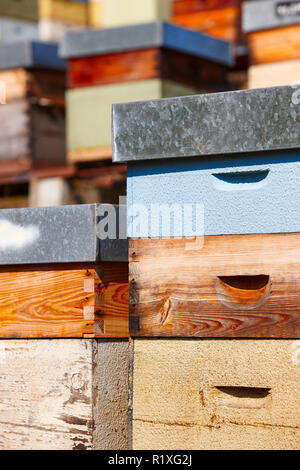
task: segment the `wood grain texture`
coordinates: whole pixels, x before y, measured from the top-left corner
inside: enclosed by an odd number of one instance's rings
[[[160,53],[159,49],[153,48],[136,51],[130,51],[119,53],[97,56],[71,59],[68,64],[68,84],[69,88],[76,88],[84,86],[99,85],[145,79],[155,78],[159,76],[160,72]]]
[[[198,30],[215,37],[229,41],[236,41],[239,34],[239,9],[235,7],[226,7],[228,8],[212,9],[208,9],[187,14],[173,16],[173,22],[181,26]]]
[[[239,89],[246,80],[246,67],[231,68],[191,55],[168,49],[161,49],[156,48],[136,51],[130,51],[121,53],[73,59],[69,60],[68,79],[69,88],[76,88],[134,81],[155,78],[166,79],[194,87],[202,91],[222,91],[232,89]],[[237,73],[239,70],[245,73],[241,82],[241,73]]]
[[[0,273],[0,338],[35,338],[102,337],[128,337],[128,294],[127,265],[123,263],[104,263],[96,269],[60,267],[56,268],[35,268],[20,269],[7,272],[2,269]]]
[[[60,71],[43,69],[31,69],[30,71],[22,68],[0,71],[0,98],[1,102],[9,103],[15,100],[30,98],[39,101],[44,105],[49,101],[54,104],[64,106],[64,95],[66,87],[66,75],[64,71]]]
[[[300,256],[299,252],[300,234],[296,233],[279,234],[212,236],[205,237],[203,246],[203,239],[134,239],[130,241],[130,312],[131,334],[138,336],[211,337],[261,337],[296,338],[300,337]]]
[[[128,341],[77,339],[59,339],[32,341],[23,340],[0,340],[0,450],[86,450],[95,449],[104,450],[127,449],[127,431],[126,424],[128,417],[127,405],[128,387]]]
[[[280,61],[291,60],[300,58],[300,25],[296,25],[294,26],[284,27],[271,30],[255,32],[248,35],[248,43],[251,63],[254,64],[268,63]]]

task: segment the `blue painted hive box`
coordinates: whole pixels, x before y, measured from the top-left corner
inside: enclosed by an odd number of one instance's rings
[[[299,182],[300,178],[299,91],[297,87],[275,87],[270,88],[122,104],[113,106],[113,152],[115,161],[128,162],[128,188],[127,217],[129,244],[130,330],[131,336],[182,337],[221,337],[300,338],[300,213]]]
[[[118,162],[128,162],[128,179],[129,237],[181,236],[294,232],[300,229],[300,200],[299,191],[300,169],[300,107],[298,103],[298,89],[294,87],[276,87],[272,88],[231,92],[113,105],[113,146],[114,160]],[[169,224],[169,233],[164,233],[165,228],[159,218],[157,208],[151,211],[151,206],[175,204],[181,208],[183,217],[174,217],[173,223]],[[139,211],[139,224],[133,222],[135,207],[130,213],[130,205],[143,205],[144,209]],[[199,220],[195,227],[196,211],[202,204],[203,224]],[[191,209],[185,209],[185,205],[192,205]]]

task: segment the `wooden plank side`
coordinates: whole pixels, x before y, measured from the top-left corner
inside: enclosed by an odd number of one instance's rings
[[[193,13],[173,16],[173,22],[181,26],[198,30],[215,37],[229,41],[236,41],[238,36],[238,31],[239,9],[235,7],[226,7],[228,8],[206,10]]]
[[[196,239],[134,239],[130,241],[130,314],[131,334],[138,336],[211,337],[261,337],[300,338],[300,234],[296,233],[274,234],[212,236]]]
[[[68,84],[69,88],[76,88],[85,86],[100,85],[146,79],[157,78],[160,76],[160,51],[156,48],[148,49],[96,56],[72,59],[69,61],[68,74]]]
[[[128,273],[128,263],[102,263],[101,267],[96,267],[95,288],[95,305],[94,328],[94,333],[96,337],[110,337],[125,338],[129,337],[129,296]]]
[[[20,99],[9,103],[0,107],[0,139],[1,143],[0,152],[0,160],[15,159],[22,158],[30,156],[31,151],[30,146],[30,120],[29,105],[28,101],[24,99]]]
[[[86,317],[90,307],[94,308],[94,269],[54,269],[41,268],[37,270],[33,268],[21,269],[7,272],[2,268],[0,274],[0,337],[5,338],[81,337],[85,334],[93,333],[93,321]]]
[[[3,267],[0,272],[0,338],[65,338],[88,337],[125,338],[129,336],[128,327],[129,318],[128,293],[128,263],[104,263],[96,268],[89,269],[81,267],[71,269],[64,266],[55,268],[44,267],[20,268],[6,272]]]
[[[279,28],[271,30],[255,32],[248,35],[248,40],[251,63],[254,64],[268,63],[280,61],[291,60],[300,58],[300,25],[295,25],[293,26]]]
[[[88,16],[87,9],[87,2],[58,0],[38,0],[39,4],[39,19],[53,19],[68,22],[75,23],[79,25],[87,25]]]
[[[216,9],[221,9],[226,7],[233,6],[237,5],[238,1],[236,0],[173,0],[172,11],[173,9],[173,16],[182,15],[191,13],[195,13],[201,11]]]
[[[93,360],[93,341],[82,340],[48,340],[38,341],[16,340],[0,340],[0,450],[65,450],[92,449],[93,427],[93,386],[92,382]]]

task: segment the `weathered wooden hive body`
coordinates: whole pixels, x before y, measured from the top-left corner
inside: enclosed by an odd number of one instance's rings
[[[134,448],[210,449],[215,448],[298,448],[300,441],[299,387],[300,285],[300,212],[298,184],[300,173],[299,107],[292,86],[202,95],[134,103],[122,103],[113,105],[113,161],[127,162],[130,310],[130,333],[134,338],[132,392]]]
[[[68,156],[70,161],[77,161],[91,159],[95,160],[111,158],[111,105],[116,102],[149,99],[192,94],[198,91],[217,91],[221,89],[235,89],[242,85],[244,73],[236,68],[233,48],[230,43],[196,32],[161,22],[155,22],[135,26],[71,33],[66,34],[61,47],[61,55],[68,60],[68,84],[70,89],[67,93],[67,136]]]
[[[243,30],[248,35],[250,67],[249,70],[249,88],[258,88],[272,86],[292,85],[299,81],[300,69],[300,1],[287,2],[283,2],[271,0],[264,0],[262,1],[253,1],[245,2],[243,6]]]
[[[0,421],[7,423],[0,430],[0,449],[118,449],[127,447],[128,347],[128,291],[127,240],[121,239],[118,231],[115,239],[104,240],[102,235],[101,220],[105,219],[107,210],[114,218],[113,222],[118,230],[121,210],[114,206],[84,205],[47,208],[8,210],[0,211],[0,392]]]
[[[0,166],[1,177],[5,174],[24,174],[32,168],[45,168],[63,165],[65,161],[65,110],[64,103],[65,81],[65,62],[57,56],[57,46],[53,44],[30,41],[23,41],[0,45],[0,75],[1,97],[0,113],[1,133]]]

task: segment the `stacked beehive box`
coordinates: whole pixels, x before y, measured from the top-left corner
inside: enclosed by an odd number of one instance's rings
[[[113,227],[120,227],[119,220],[121,212],[115,206],[83,205],[52,208],[21,209],[0,211],[0,423],[0,449],[123,449],[127,447],[128,359],[128,286],[127,242],[117,231],[114,239],[104,239],[102,223],[106,223],[107,211]]]
[[[59,167],[65,165],[65,110],[64,103],[65,81],[65,62],[58,57],[56,44],[30,41],[18,41],[0,45],[0,75],[1,97],[0,113],[1,133],[0,168],[1,184],[16,183],[28,180],[32,169],[37,170]]]
[[[300,1],[285,2],[270,0],[263,1],[254,1],[246,2],[243,7],[243,28],[248,37],[250,66],[249,69],[249,88],[254,88],[271,86],[290,85],[300,81]]]
[[[113,105],[113,130],[114,161],[128,162],[128,200],[130,312],[130,333],[134,337],[132,391],[133,423],[133,448],[204,449],[298,448],[300,443],[299,385],[300,377],[299,353],[300,349],[299,273],[300,265],[299,243],[300,211],[298,184],[300,171],[299,105],[294,99],[295,90],[291,87],[274,88],[223,93]]]
[[[216,91],[224,89],[233,89],[241,87],[245,76],[244,69],[240,70],[235,67],[234,49],[230,43],[196,32],[161,22],[153,22],[140,25],[118,28],[70,33],[65,36],[61,49],[62,56],[68,60],[67,125],[67,146],[68,160],[72,162],[92,160],[111,159],[111,105],[115,102],[159,98],[171,96],[192,94],[198,91]]]

